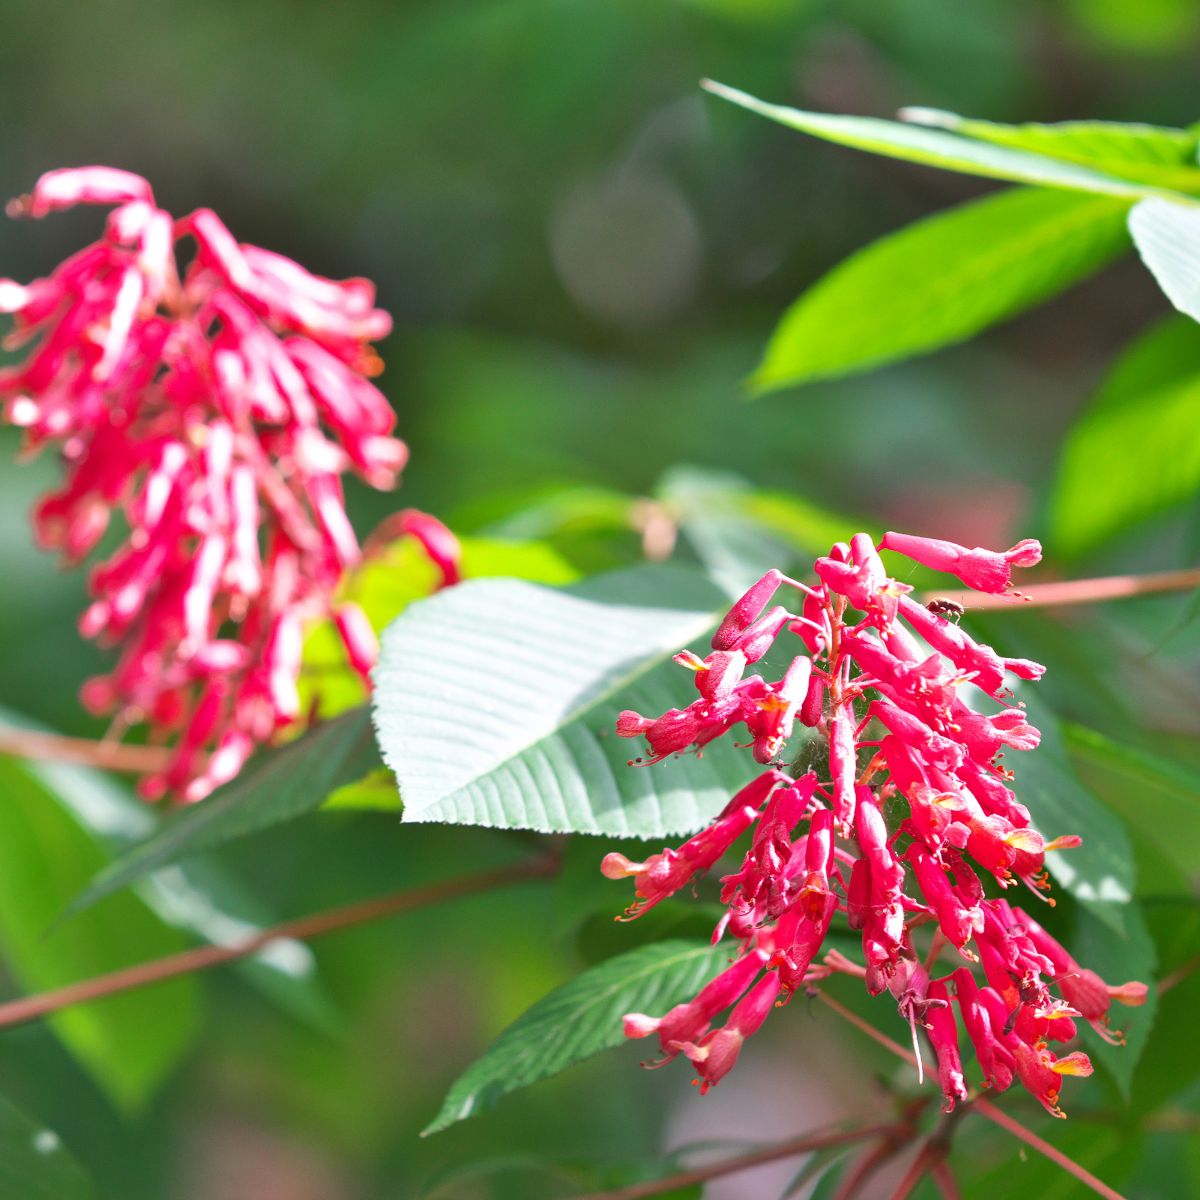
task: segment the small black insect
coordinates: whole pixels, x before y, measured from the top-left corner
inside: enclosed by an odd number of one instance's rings
[[[958,622],[966,611],[963,605],[946,597],[933,597],[926,605],[927,609],[932,613]]]

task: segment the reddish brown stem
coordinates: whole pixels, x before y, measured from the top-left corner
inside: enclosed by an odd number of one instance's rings
[[[0,754],[29,759],[72,763],[123,772],[148,773],[162,770],[168,762],[170,753],[166,748],[125,744],[115,741],[97,741],[9,727],[0,727]]]
[[[932,1165],[929,1174],[944,1200],[961,1200],[961,1195],[952,1171],[948,1162],[944,1161]]]
[[[978,1097],[972,1102],[972,1110],[979,1113],[1052,1161],[1106,1200],[1126,1200],[1121,1195],[1077,1163],[1029,1130],[986,1098]],[[914,1065],[917,1061],[911,1053],[871,1026],[838,1002],[821,992],[818,997],[829,1007],[898,1057]]]
[[[1160,980],[1157,986],[1157,993],[1160,997],[1182,982],[1191,974],[1200,968],[1200,953],[1185,962]]]
[[[703,1183],[713,1179],[784,1158],[791,1157],[821,1149],[892,1134],[901,1127],[895,1125],[876,1125],[854,1129],[812,1133],[717,1162],[707,1166],[677,1173],[666,1177],[617,1189],[578,1196],[574,1200],[639,1200]]]
[[[554,874],[560,868],[557,857],[548,856],[514,865],[399,892],[282,923],[245,940],[229,945],[200,947],[88,979],[60,988],[0,1004],[0,1028],[33,1020],[61,1009],[246,957],[279,939],[307,939],[447,900]]]
[[[920,596],[923,603],[939,596],[958,603],[969,610],[1004,608],[1018,610],[1030,607],[1067,606],[1100,602],[1140,595],[1200,588],[1200,567],[1181,570],[1135,575],[1126,575],[1077,580],[1027,584],[1029,592],[1025,599],[1018,599],[1010,595],[995,595],[966,590],[928,592]]]
[[[1055,1163],[1106,1200],[1126,1200],[1123,1196],[1050,1144],[1039,1137],[993,1103],[982,1097],[977,1097],[972,1108]]]

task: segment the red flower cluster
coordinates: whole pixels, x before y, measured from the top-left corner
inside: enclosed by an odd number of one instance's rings
[[[374,306],[374,286],[364,278],[338,282],[312,275],[290,259],[236,241],[214,212],[201,209],[178,221],[156,206],[148,182],[125,171],[93,167],[44,174],[31,194],[9,204],[9,215],[38,217],[82,203],[114,206],[102,238],[28,286],[0,278],[0,311],[16,315],[8,347],[35,343],[23,364],[0,373],[5,419],[25,430],[28,450],[60,445],[66,481],[34,510],[38,542],[77,562],[99,545],[117,508],[128,526],[123,541],[90,575],[92,602],[80,620],[82,634],[124,647],[113,672],[85,683],[82,700],[95,713],[116,713],[119,725],[148,721],[156,740],[176,739],[169,767],[142,780],[142,794],[196,800],[235,775],[254,747],[300,715],[297,688],[304,620],[334,614],[354,667],[366,671],[375,657],[374,634],[361,611],[334,603],[336,584],[361,553],[343,505],[342,476],[351,469],[377,488],[393,487],[408,452],[392,434],[395,417],[384,396],[367,380],[383,366],[368,344],[390,332],[390,317]],[[410,513],[406,531],[444,552],[448,531],[432,518]],[[182,274],[175,254],[184,239],[194,242],[195,254]]]
[[[877,549],[891,549],[991,594],[1011,591],[1011,567],[1038,563],[1040,546],[1026,540],[1004,554],[889,532],[877,547],[862,533],[815,562],[815,587],[769,572],[734,605],[715,635],[706,659],[684,651],[675,660],[695,672],[699,699],[653,720],[625,711],[617,724],[622,736],[645,736],[655,762],[745,725],[754,757],[769,768],[736,795],[709,827],[684,843],[637,864],[611,853],[601,867],[608,878],[634,877],[637,897],[626,916],[638,916],[717,863],[745,831],[755,829],[739,870],[722,878],[723,915],[713,941],[728,932],[741,942],[734,962],[695,998],[657,1019],[634,1013],[624,1019],[628,1037],[658,1035],[664,1062],[682,1053],[694,1064],[704,1091],[732,1068],[743,1039],[760,1026],[772,1004],[837,969],[862,976],[871,995],[889,991],[909,1025],[919,1060],[918,1026],[924,1029],[935,1051],[947,1110],[966,1095],[953,1000],[989,1087],[1003,1092],[1016,1078],[1057,1117],[1061,1075],[1091,1073],[1089,1059],[1077,1052],[1058,1058],[1049,1047],[1075,1036],[1074,1017],[1083,1017],[1106,1034],[1110,1000],[1139,1005],[1147,989],[1140,983],[1112,989],[1080,965],[1039,925],[1004,899],[987,897],[980,872],[1002,890],[1019,881],[1036,893],[1049,887],[1043,865],[1045,850],[1079,845],[1076,835],[1045,842],[1008,786],[1013,774],[1001,762],[1005,748],[1032,750],[1040,739],[1006,685],[1008,675],[1036,680],[1044,668],[1023,659],[1005,659],[908,595],[912,588],[888,577]],[[745,671],[764,657],[786,628],[805,646],[775,683]],[[836,911],[862,937],[862,965],[835,953],[816,961]],[[935,980],[928,975],[947,943],[969,964]],[[781,757],[799,722],[805,743],[789,772]],[[935,922],[934,940],[923,960],[914,945],[913,930]],[[800,597],[798,614],[771,602],[780,586],[792,587]],[[968,705],[969,686],[1002,706],[990,714]],[[732,1016],[714,1030],[712,1021],[733,1004]],[[890,833],[885,811],[900,816]]]

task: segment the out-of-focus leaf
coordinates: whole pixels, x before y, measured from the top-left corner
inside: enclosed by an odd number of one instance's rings
[[[141,880],[135,892],[162,920],[207,942],[221,944],[246,940],[278,921],[232,874],[213,861],[194,856],[184,865],[167,868]],[[74,764],[51,761],[29,761],[25,767],[111,856],[151,836],[158,825],[158,814],[102,772]],[[327,1033],[337,1027],[336,1009],[317,983],[313,952],[302,942],[280,938],[256,954],[238,961],[233,967],[249,983],[294,1016]],[[17,728],[39,728],[26,717],[0,709],[4,725]]]
[[[99,845],[23,762],[0,758],[0,945],[13,972],[29,992],[51,989],[184,949],[183,935],[168,927],[136,896],[125,894],[73,921],[55,923],[65,907],[106,860]],[[97,1003],[64,1009],[47,1018],[55,1033],[118,1105],[129,1111],[142,1105],[187,1048],[197,1028],[197,993],[194,979],[179,976],[150,991],[132,990]]]
[[[1003,146],[984,144],[943,131],[875,118],[817,113],[766,103],[746,93],[711,81],[705,81],[704,87],[717,96],[788,127],[839,144],[891,157],[975,175],[1051,187],[1133,197],[1146,194],[1149,189],[1095,170]]]
[[[399,812],[404,806],[394,777],[386,767],[379,767],[361,779],[343,786],[330,793],[322,806],[323,809],[350,809]]]
[[[734,592],[742,591],[771,567],[787,568],[826,552],[835,541],[845,539],[854,522],[797,497],[782,493],[758,491],[738,475],[692,467],[675,467],[665,474],[655,492],[712,578]]]
[[[493,1105],[500,1096],[554,1075],[571,1065],[624,1041],[621,1017],[628,1012],[662,1013],[696,993],[728,960],[725,948],[684,941],[664,941],[645,946],[588,969],[538,1002],[507,1028],[484,1054],[452,1086],[440,1111],[423,1134],[434,1133]]]
[[[29,1117],[5,1098],[0,1097],[0,1200],[88,1200],[95,1195],[92,1185],[54,1131]]]
[[[1108,538],[1189,498],[1200,486],[1200,366],[1200,330],[1192,320],[1171,317],[1138,339],[1123,353],[1097,395],[1068,435],[1049,512],[1053,548],[1061,554],[1076,555],[1092,550]]]
[[[688,686],[671,657],[710,632],[728,605],[728,596],[700,574],[665,565],[610,573],[558,591],[508,579],[465,583],[412,606],[385,633],[373,704],[380,746],[399,783],[406,821],[442,821],[498,827],[650,837],[694,830],[721,808],[733,790],[747,781],[752,763],[725,738],[705,748],[704,756],[687,755],[641,770],[627,765],[641,745],[615,735],[616,718],[623,708],[656,715],[686,699]]]
[[[751,383],[758,392],[874,368],[964,340],[988,326],[1043,301],[1096,270],[1129,246],[1125,222],[1129,200],[1038,188],[1017,188],[975,200],[919,221],[856,252],[821,279],[789,308],[776,328]]]
[[[1116,934],[1111,927],[1096,920],[1085,910],[1081,912],[1072,953],[1077,960],[1097,973],[1113,987],[1133,980],[1144,983],[1149,987],[1146,1004],[1128,1008],[1114,1002],[1109,1014],[1112,1028],[1124,1032],[1125,1045],[1112,1046],[1081,1020],[1089,1054],[1113,1077],[1123,1098],[1129,1101],[1135,1072],[1145,1048],[1157,1013],[1156,973],[1157,961],[1154,942],[1147,928],[1139,904],[1131,903],[1123,911],[1124,935]]]
[[[1079,848],[1046,853],[1046,864],[1055,881],[1119,934],[1125,934],[1124,913],[1133,893],[1134,875],[1132,851],[1122,823],[1079,781],[1070,763],[1055,716],[1035,703],[1030,703],[1030,719],[1041,731],[1041,745],[1032,752],[1010,756],[1010,765],[1017,775],[1013,786],[1019,799],[1028,806],[1034,826],[1047,838],[1077,833],[1084,841]]]
[[[1158,197],[1149,197],[1139,202],[1129,213],[1129,228],[1138,252],[1172,305],[1196,321],[1200,321],[1200,206],[1190,203],[1176,202]]]
[[[1106,791],[1106,802],[1128,822],[1133,823],[1170,863],[1177,867],[1185,879],[1195,877],[1200,870],[1200,824],[1194,819],[1200,800],[1200,778],[1187,768],[1139,748],[1116,742],[1089,728],[1071,724],[1063,728],[1068,750],[1077,761],[1093,769],[1112,773],[1119,777],[1119,784]]]
[[[214,792],[210,797],[168,816],[150,838],[136,845],[109,864],[70,907],[70,912],[78,912],[147,873],[184,857],[318,809],[330,793],[343,786],[358,781],[381,765],[371,728],[369,713],[365,706],[320,724],[287,746],[261,754],[235,780]]]
[[[1200,170],[1195,166],[1199,139],[1194,131],[1145,124],[1079,120],[1056,123],[1029,123],[1010,125],[964,117],[948,111],[921,107],[904,108],[899,115],[903,120],[927,127],[939,128],[980,141],[1004,146],[1086,166],[1118,178],[1188,192],[1200,190]]]

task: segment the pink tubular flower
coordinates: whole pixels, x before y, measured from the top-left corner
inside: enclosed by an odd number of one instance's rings
[[[104,166],[51,171],[8,207],[9,215],[38,217],[79,204],[113,205],[102,238],[27,287],[0,279],[0,309],[15,318],[8,345],[29,347],[24,362],[0,372],[0,398],[7,421],[24,429],[27,449],[58,445],[64,466],[63,486],[40,501],[33,516],[37,541],[75,563],[96,548],[118,510],[126,527],[124,539],[90,574],[91,602],[79,624],[84,635],[121,648],[113,671],[84,685],[82,696],[91,711],[114,714],[118,727],[145,721],[155,742],[175,742],[167,768],[140,781],[144,796],[196,800],[234,775],[255,747],[301,716],[296,688],[304,622],[334,615],[354,668],[365,675],[375,656],[374,636],[360,611],[334,602],[342,572],[361,558],[343,503],[342,478],[352,471],[377,488],[393,487],[408,451],[392,434],[395,414],[369,379],[383,366],[369,344],[391,329],[368,280],[324,280],[278,254],[238,243],[214,213],[201,209],[178,221],[156,206],[150,184],[136,175]],[[421,540],[449,583],[457,577],[454,538],[434,519],[408,512],[404,531]],[[190,240],[196,253],[184,268],[179,257]]]
[[[755,759],[775,765],[738,794],[712,824],[683,845],[636,864],[610,853],[601,868],[608,877],[635,876],[637,899],[626,915],[634,917],[709,868],[757,821],[739,870],[723,877],[714,942],[728,935],[741,943],[739,964],[760,955],[736,980],[740,1001],[725,1025],[712,1030],[712,995],[733,1004],[728,971],[691,1002],[658,1019],[637,1015],[625,1019],[630,1037],[659,1031],[665,1053],[688,1056],[705,1091],[730,1070],[746,1038],[780,1002],[838,970],[860,975],[870,995],[891,994],[910,1029],[919,1062],[922,1029],[934,1047],[947,1111],[967,1095],[953,1000],[988,1085],[1001,1092],[1017,1079],[1056,1116],[1062,1075],[1090,1073],[1086,1055],[1055,1056],[1048,1045],[1073,1040],[1077,1015],[1105,1030],[1110,1000],[1138,1004],[1146,992],[1141,983],[1112,988],[1078,964],[1026,914],[985,891],[1021,882],[1038,892],[1050,887],[1043,867],[1045,850],[1080,844],[1076,834],[1045,841],[1009,784],[1016,774],[1000,761],[1008,751],[1034,752],[1041,737],[1012,699],[1008,678],[1037,679],[1044,669],[1026,660],[1003,658],[907,595],[908,587],[887,578],[871,540],[861,533],[817,560],[813,585],[769,571],[732,606],[704,658],[685,650],[674,661],[693,672],[699,699],[654,718],[623,711],[617,723],[621,736],[646,738],[654,761],[703,746],[744,723]],[[889,533],[880,544],[991,593],[1008,589],[1012,567],[1037,562],[1038,544],[1025,541],[1004,554]],[[838,910],[862,941],[862,965],[833,950],[819,958]],[[779,640],[790,641],[790,664],[781,680],[744,673]],[[946,942],[970,965],[930,979]],[[1001,705],[998,712],[970,708],[962,694],[968,682]],[[801,593],[800,613],[774,601],[782,588]],[[788,763],[820,764],[793,780]],[[807,740],[800,754],[787,748],[797,730]],[[937,926],[932,941],[919,944],[929,923]]]
[[[979,548],[969,549],[947,541],[887,532],[879,544],[879,549],[893,550],[927,567],[954,575],[973,590],[996,594],[1008,591],[1011,586],[1011,567],[1034,567],[1041,559],[1041,544],[1033,539],[1024,539],[1005,552],[990,551]]]

